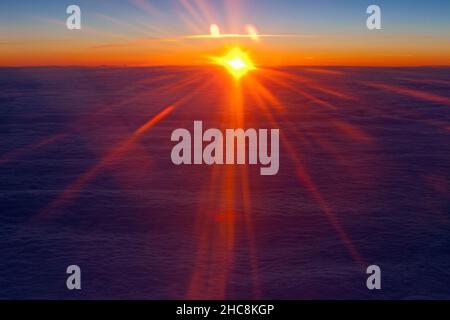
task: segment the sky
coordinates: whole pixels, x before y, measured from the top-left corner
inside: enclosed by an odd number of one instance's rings
[[[80,1],[50,0],[29,1],[23,0],[1,0],[0,5],[0,66],[82,65],[92,66],[103,65],[194,65],[208,63],[210,57],[224,54],[228,48],[238,46],[247,51],[256,63],[262,65],[330,65],[399,66],[450,65],[450,1],[446,0],[388,0],[353,0],[343,1],[321,0],[147,0],[84,0]],[[252,25],[261,36],[257,40],[250,38],[214,38],[197,36],[210,34],[210,24],[217,24],[222,34],[247,34],[246,26]],[[379,5],[382,13],[382,30],[368,30],[366,26],[367,8],[371,4]],[[81,30],[68,30],[66,26],[66,9],[71,3],[81,7]]]

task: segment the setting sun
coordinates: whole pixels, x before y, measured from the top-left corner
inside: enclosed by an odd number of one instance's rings
[[[223,57],[213,57],[212,59],[215,63],[220,65],[224,67],[231,73],[234,78],[239,79],[250,71],[257,69],[253,63],[246,52],[244,52],[239,48],[235,48],[228,53],[228,54]]]

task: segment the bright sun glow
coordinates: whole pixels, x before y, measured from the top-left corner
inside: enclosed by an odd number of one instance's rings
[[[223,57],[213,57],[212,60],[216,63],[223,66],[237,79],[239,79],[250,71],[257,69],[253,63],[250,59],[247,53],[243,52],[240,48],[235,48],[228,53],[228,54]]]

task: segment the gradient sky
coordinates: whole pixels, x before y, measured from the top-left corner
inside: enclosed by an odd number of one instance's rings
[[[38,65],[150,65],[199,64],[207,62],[209,56],[221,54],[229,47],[238,45],[246,49],[258,64],[277,65],[450,65],[450,0],[413,1],[401,0],[393,1],[377,0],[371,1],[355,0],[343,1],[321,0],[312,1],[302,0],[127,0],[95,0],[73,1],[42,0],[33,2],[22,0],[2,0],[0,4],[0,65],[7,66]],[[211,23],[219,24],[222,33],[245,33],[245,24],[255,25],[260,34],[283,35],[282,37],[262,38],[258,41],[247,39],[183,39],[188,35],[208,34]],[[369,31],[366,27],[366,7],[371,4],[378,4],[382,9],[383,31]],[[66,7],[71,4],[80,5],[82,12],[82,31],[70,31],[65,27]]]

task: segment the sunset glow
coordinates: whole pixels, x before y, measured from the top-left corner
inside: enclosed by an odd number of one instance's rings
[[[213,57],[212,59],[215,63],[224,67],[229,71],[234,78],[239,79],[250,71],[257,69],[246,52],[244,52],[239,48],[235,48],[223,57]]]
[[[2,107],[0,157],[0,240],[1,273],[0,299],[127,300],[175,301],[177,317],[216,316],[270,317],[269,305],[276,315],[281,309],[270,301],[423,299],[450,299],[448,244],[450,240],[450,36],[450,1],[380,1],[374,6],[363,1],[251,0],[81,0],[72,5],[53,1],[1,0],[0,9],[0,103]],[[168,316],[175,316],[175,308],[169,304]]]
[[[65,23],[68,16],[55,10],[51,2],[45,1],[40,10],[32,10],[33,6],[22,8],[13,1],[7,0],[4,11],[9,10],[10,21],[18,21],[20,28],[12,28],[4,18],[0,23],[0,66],[131,66],[206,65],[209,61],[203,57],[220,56],[224,48],[238,46],[248,49],[259,66],[286,66],[297,65],[320,66],[409,66],[450,65],[450,43],[444,30],[448,30],[448,21],[441,19],[448,5],[438,10],[433,7],[425,18],[428,24],[414,22],[405,29],[401,21],[410,21],[408,14],[421,11],[420,4],[414,3],[408,13],[398,8],[392,8],[390,27],[382,32],[366,30],[366,11],[349,3],[343,4],[332,2],[322,5],[319,18],[313,4],[306,1],[290,1],[277,5],[264,1],[254,9],[248,2],[240,1],[225,2],[221,5],[205,0],[191,1],[158,1],[133,0],[126,6],[116,0],[104,7],[98,3],[82,1],[83,14],[92,15],[93,19],[82,19],[82,30],[68,30]],[[335,21],[335,11],[342,15],[335,24],[329,21]],[[122,6],[127,8],[122,10],[115,9]],[[409,30],[406,38],[403,30]]]

